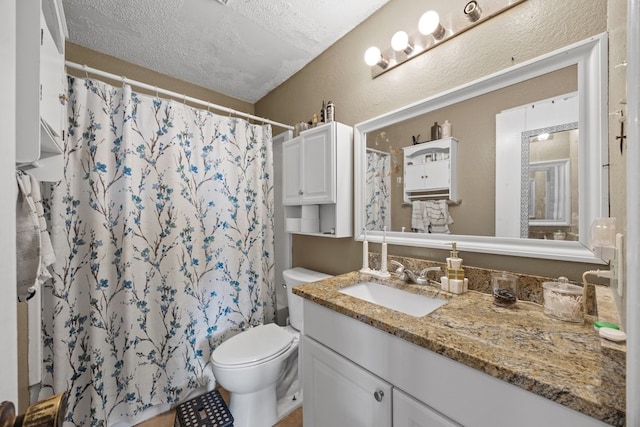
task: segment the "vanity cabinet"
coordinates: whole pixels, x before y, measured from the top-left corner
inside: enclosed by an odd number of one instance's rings
[[[319,353],[334,352],[332,359],[344,358],[331,375],[337,376],[346,362],[352,363],[392,387],[392,426],[426,426],[449,427],[461,425],[469,427],[513,427],[566,426],[599,427],[607,426],[603,422],[441,355],[306,299],[303,303],[304,329],[302,352],[304,401],[304,426],[309,427],[331,425],[354,425],[345,420],[331,424],[314,423],[313,418],[307,418],[307,412],[314,414],[317,403],[334,397],[326,395],[337,392],[330,387],[320,386],[313,376],[319,377],[325,373],[312,366]],[[343,400],[331,400],[335,406],[330,409],[344,414],[359,400],[346,395]],[[346,383],[347,379],[331,380],[337,383]],[[345,370],[344,376],[352,375]]]
[[[64,48],[67,32],[61,0],[52,0],[46,2],[20,1],[16,3],[17,29],[17,43],[16,66],[20,71],[16,77],[16,89],[19,94],[16,104],[16,162],[19,167],[34,175],[41,181],[59,181],[63,174],[62,148],[67,125],[66,102],[66,75],[64,67]]]
[[[460,425],[433,410],[433,409],[398,389],[399,388],[393,388],[393,427],[461,427]]]
[[[439,140],[403,147],[404,159],[404,186],[403,199],[405,203],[411,203],[411,200],[422,193],[434,193],[445,196],[452,201],[457,201],[457,170],[456,166],[458,141],[454,138],[445,138]]]
[[[352,173],[353,153],[352,142],[353,132],[351,127],[337,122],[331,122],[302,132],[299,136],[283,143],[282,153],[283,157],[283,204],[285,206],[286,232],[334,237],[350,237],[352,233]],[[316,206],[314,217],[318,223],[317,227],[309,229],[300,225],[305,219],[302,212],[312,212],[310,205]]]
[[[355,364],[311,339],[303,337],[304,342],[302,346],[305,352],[303,359],[304,396],[303,425],[308,426],[338,426],[391,427],[392,401],[392,389],[389,384]]]

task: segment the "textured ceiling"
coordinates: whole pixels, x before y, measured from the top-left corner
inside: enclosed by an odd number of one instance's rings
[[[62,0],[71,42],[121,59],[216,91],[236,98],[254,103],[290,77],[387,2],[387,0],[109,0]]]

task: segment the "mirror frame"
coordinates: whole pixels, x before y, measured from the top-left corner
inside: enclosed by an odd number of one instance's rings
[[[608,136],[607,34],[603,33],[503,70],[355,125],[354,130],[355,225],[356,235],[355,240],[364,241],[362,228],[365,223],[364,199],[366,182],[364,175],[366,168],[366,138],[368,133],[477,96],[573,65],[577,65],[579,102],[579,217],[580,231],[579,241],[564,241],[447,234],[430,234],[407,232],[386,232],[387,244],[450,250],[450,242],[455,241],[459,251],[475,252],[510,256],[606,264],[589,249],[589,229],[594,219],[608,216]],[[366,230],[367,240],[376,243],[383,242],[383,231]]]

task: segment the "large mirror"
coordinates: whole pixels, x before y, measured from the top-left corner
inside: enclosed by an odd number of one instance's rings
[[[588,248],[588,231],[593,219],[608,215],[607,172],[602,166],[607,164],[606,125],[606,35],[602,34],[419,102],[355,125],[355,230],[366,230],[367,240],[382,242],[382,227],[387,226],[386,242],[392,244],[447,249],[450,241],[456,241],[460,250],[516,256],[596,263],[602,263]],[[430,140],[429,128],[436,121],[441,123],[446,119],[452,123],[457,152],[443,157],[418,159],[425,162],[445,160],[457,171],[455,198],[445,196],[446,202],[436,200],[451,218],[450,234],[418,232],[411,225],[418,203],[408,202],[404,189],[404,148]],[[576,151],[563,158],[523,160],[523,151],[532,151],[531,138],[538,137],[541,129],[558,130],[557,140],[561,140],[560,129],[577,123],[574,134]],[[570,114],[550,114],[560,122],[533,121],[523,127],[510,118],[506,122],[512,125],[508,132],[499,132],[502,113],[524,106],[540,112],[545,102],[568,111],[563,102],[576,106]],[[545,210],[545,217],[535,217],[541,208]],[[523,148],[525,134],[530,144]],[[362,231],[356,240],[365,238]],[[527,118],[536,116],[529,111]]]

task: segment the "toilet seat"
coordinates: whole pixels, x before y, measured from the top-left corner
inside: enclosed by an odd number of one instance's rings
[[[219,366],[232,368],[237,367],[247,367],[259,364],[264,363],[280,355],[290,349],[294,342],[295,336],[289,332],[274,323],[254,327],[240,333],[224,342],[213,351],[211,358],[213,363]]]

